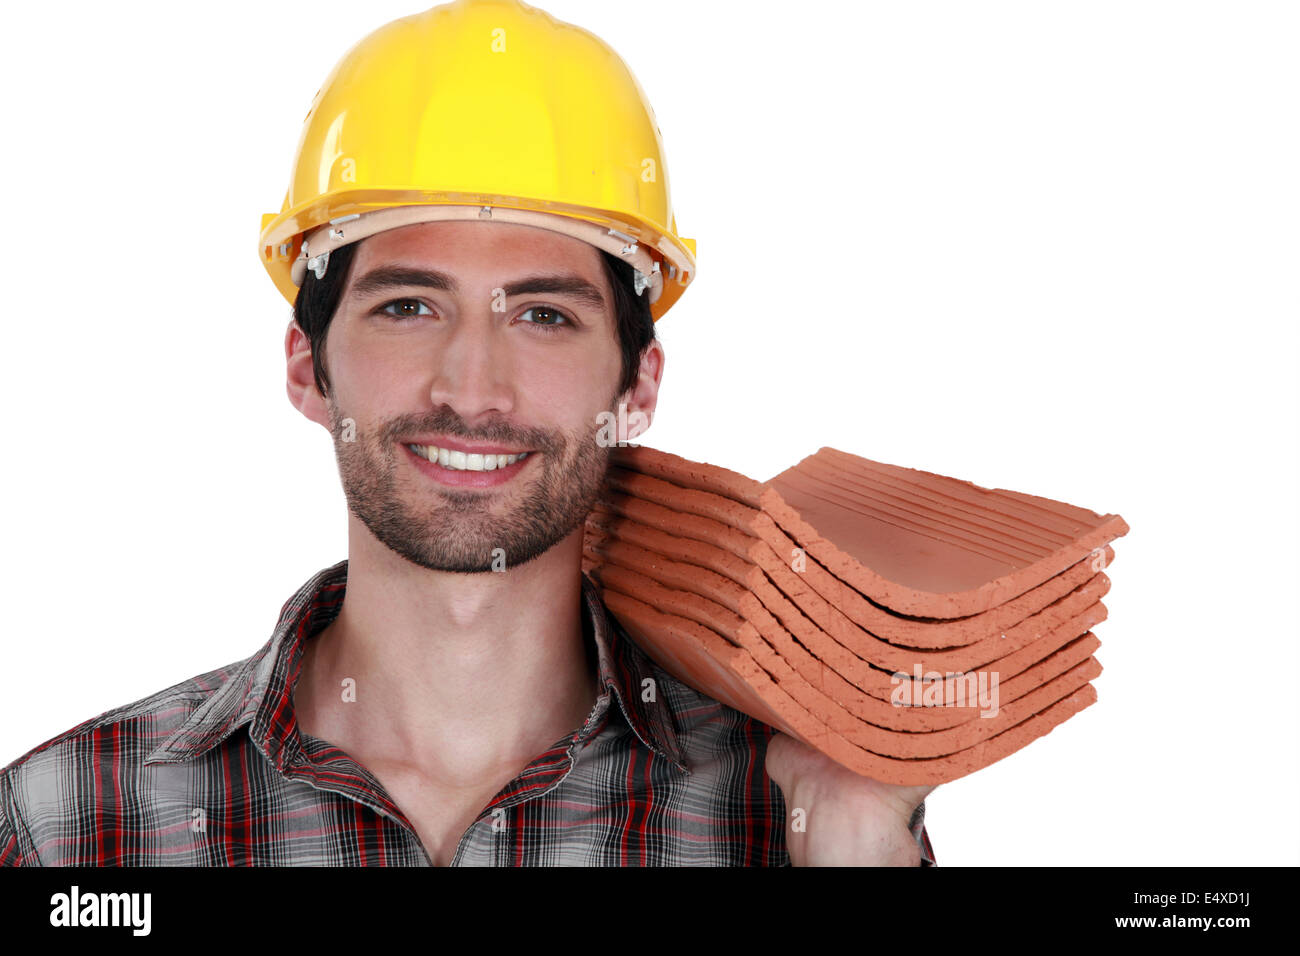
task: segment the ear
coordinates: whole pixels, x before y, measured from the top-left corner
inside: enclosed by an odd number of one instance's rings
[[[330,430],[329,414],[324,400],[315,383],[310,341],[295,320],[291,318],[286,332],[285,349],[287,365],[287,393],[291,404],[310,420],[322,425],[326,430]]]
[[[649,430],[657,404],[658,391],[664,368],[665,354],[660,342],[656,337],[642,354],[636,383],[622,398],[627,407],[627,439],[631,440]]]

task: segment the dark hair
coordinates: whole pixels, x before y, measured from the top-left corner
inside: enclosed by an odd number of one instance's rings
[[[325,276],[319,280],[309,268],[296,298],[293,311],[295,320],[309,339],[312,351],[315,383],[322,396],[328,393],[329,381],[325,366],[325,340],[347,282],[359,243],[351,243],[330,252]],[[605,276],[613,294],[616,330],[621,352],[622,372],[617,393],[620,397],[634,386],[637,380],[641,356],[656,336],[647,291],[638,296],[634,290],[634,270],[631,264],[599,249]]]

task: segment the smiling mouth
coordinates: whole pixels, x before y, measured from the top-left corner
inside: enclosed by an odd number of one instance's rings
[[[493,454],[471,453],[428,445],[406,444],[407,448],[420,457],[450,470],[480,472],[492,471],[505,468],[527,457],[531,453],[527,452],[516,454]]]

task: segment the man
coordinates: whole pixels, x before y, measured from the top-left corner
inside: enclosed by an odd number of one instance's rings
[[[922,823],[925,788],[888,787],[856,776],[809,748],[681,684],[646,657],[610,615],[581,569],[583,521],[602,489],[609,452],[600,437],[610,416],[633,423],[630,440],[652,419],[665,360],[653,327],[694,274],[693,249],[676,235],[654,119],[624,65],[591,35],[514,2],[462,0],[385,26],[351,51],[316,98],[282,213],[263,222],[263,262],[295,308],[285,339],[288,398],[306,417],[331,432],[349,509],[348,559],[317,574],[287,602],[271,640],[254,656],[96,718],[38,747],[0,772],[0,865],[782,864],[933,862]],[[555,152],[502,161],[523,130],[557,137]],[[396,123],[390,111],[404,98],[414,115]],[[528,96],[541,62],[555,70]]]

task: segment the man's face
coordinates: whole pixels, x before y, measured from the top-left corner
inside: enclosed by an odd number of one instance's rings
[[[476,572],[519,565],[545,552],[581,525],[602,487],[610,451],[597,441],[602,411],[616,413],[621,363],[611,295],[597,250],[582,241],[526,226],[473,221],[425,223],[396,229],[361,240],[324,352],[331,384],[327,407],[346,498],[350,508],[380,542],[417,565],[439,571]],[[512,464],[491,456],[526,454]]]

